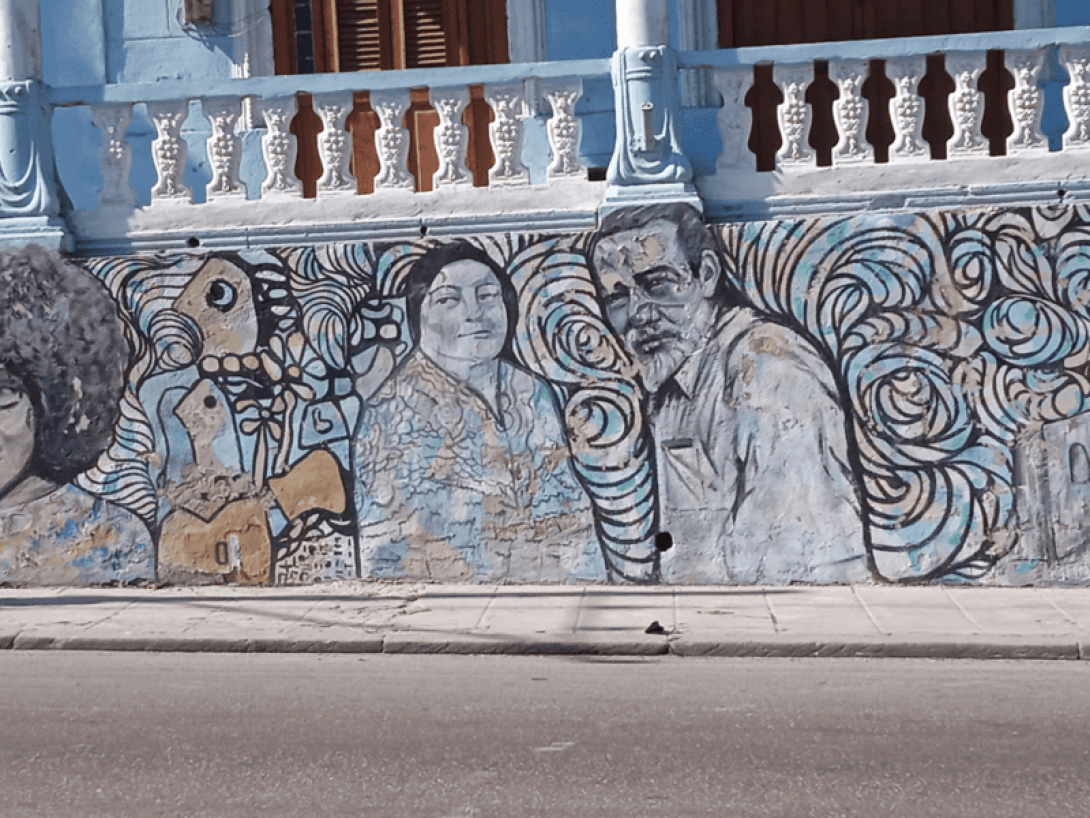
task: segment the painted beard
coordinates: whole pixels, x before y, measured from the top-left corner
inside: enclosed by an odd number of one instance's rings
[[[657,392],[666,380],[676,373],[690,356],[698,350],[703,341],[703,334],[697,331],[692,322],[675,322],[660,313],[654,320],[647,324],[631,328],[625,333],[625,343],[641,368],[641,376],[646,389],[651,393]]]

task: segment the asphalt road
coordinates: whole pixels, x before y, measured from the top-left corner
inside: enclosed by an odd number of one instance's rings
[[[546,816],[905,816],[1055,818],[1090,815],[1090,662],[855,660],[683,659],[146,654],[2,651],[0,655],[0,809],[2,818],[131,817],[418,816],[424,818]]]

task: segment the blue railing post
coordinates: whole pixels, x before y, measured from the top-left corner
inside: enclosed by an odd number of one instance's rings
[[[701,202],[692,183],[692,167],[681,146],[679,118],[680,108],[677,53],[669,46],[669,0],[617,0],[617,23],[618,47],[612,58],[611,68],[616,116],[616,143],[607,174],[608,185],[603,211],[629,205],[671,201],[689,202],[701,209]]]
[[[71,242],[67,228],[61,216],[54,168],[48,95],[41,79],[41,42],[38,0],[0,0],[0,31],[4,32],[4,41],[0,43],[0,247],[35,243],[54,248],[67,248]]]

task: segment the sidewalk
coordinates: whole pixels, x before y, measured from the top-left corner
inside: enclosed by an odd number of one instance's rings
[[[43,649],[231,652],[468,653],[723,656],[812,656],[1043,659],[1090,659],[1090,588],[985,588],[940,586],[712,587],[479,586],[365,582],[359,581],[297,587],[228,587],[0,589],[0,649],[29,650]],[[644,632],[655,621],[665,633]]]

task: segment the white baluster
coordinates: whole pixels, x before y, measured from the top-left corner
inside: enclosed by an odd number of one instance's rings
[[[489,182],[493,185],[524,185],[529,183],[529,172],[523,164],[520,157],[523,139],[523,125],[522,118],[524,105],[521,86],[515,85],[485,86],[485,99],[493,109],[494,119],[489,125],[489,134],[495,162],[489,173]]]
[[[1048,151],[1048,141],[1041,128],[1044,100],[1044,94],[1039,85],[1039,79],[1045,64],[1046,52],[1043,48],[1038,50],[1006,51],[1004,57],[1006,66],[1015,78],[1015,87],[1009,97],[1010,112],[1014,130],[1007,140],[1008,154],[1030,151]]]
[[[921,56],[886,60],[886,76],[894,85],[895,93],[890,102],[890,111],[895,137],[889,151],[890,163],[925,160],[930,158],[930,147],[922,135],[924,116],[924,99],[918,95],[920,82],[926,73],[926,58]]]
[[[439,117],[439,123],[433,133],[439,164],[437,171],[433,174],[433,190],[445,187],[472,185],[473,179],[465,161],[468,142],[468,129],[462,122],[462,115],[469,101],[468,87],[430,89],[430,100]]]
[[[132,162],[132,151],[126,140],[126,130],[132,119],[132,104],[127,104],[92,106],[92,122],[102,133],[103,140],[99,155],[100,166],[103,177],[103,186],[98,197],[98,205],[118,204],[132,206],[136,204],[137,197],[128,180]]]
[[[745,97],[753,83],[752,69],[747,66],[743,68],[716,68],[713,74],[714,87],[722,97],[724,103],[717,113],[717,124],[723,146],[723,150],[717,162],[719,166],[734,168],[746,167],[755,169],[755,158],[748,145],[752,121],[751,111],[745,104]]]
[[[867,102],[862,95],[862,87],[867,75],[868,61],[833,61],[829,63],[829,77],[837,85],[840,96],[834,103],[834,112],[840,138],[832,153],[834,164],[845,164],[872,161],[874,152],[865,137]]]
[[[262,141],[262,151],[267,174],[261,188],[263,197],[302,197],[302,185],[294,173],[297,154],[297,137],[290,132],[290,125],[297,112],[297,100],[295,95],[256,100],[254,106],[256,114],[264,119],[266,129]]]
[[[946,71],[955,81],[955,89],[949,98],[949,109],[955,132],[947,149],[949,158],[988,155],[989,146],[980,129],[984,111],[984,95],[977,87],[979,78],[986,68],[986,52],[963,52],[948,54],[946,58]]]
[[[582,81],[578,79],[573,86],[549,86],[545,94],[553,113],[547,123],[547,133],[552,156],[548,171],[549,179],[568,177],[584,177],[586,172],[579,160],[579,148],[581,140],[581,123],[574,111],[576,104],[582,95]]]
[[[241,153],[241,141],[235,132],[236,127],[242,112],[241,103],[238,97],[224,97],[202,100],[202,108],[211,125],[211,133],[207,142],[207,152],[212,174],[207,190],[207,200],[225,197],[241,197],[246,195],[240,177]]]
[[[813,64],[793,64],[785,65],[775,64],[773,71],[774,81],[783,93],[784,99],[777,111],[783,144],[777,154],[777,163],[782,166],[814,164],[815,153],[808,143],[812,119],[811,107],[805,100],[806,91],[813,78]]]
[[[339,193],[355,193],[358,189],[356,180],[350,169],[352,147],[350,135],[346,128],[346,121],[353,108],[353,97],[351,92],[326,93],[312,96],[314,110],[322,120],[323,130],[318,134],[317,141],[324,172],[317,182],[317,189],[320,194]]]
[[[414,179],[407,169],[407,161],[409,142],[409,132],[402,124],[403,116],[410,103],[410,95],[408,90],[372,91],[370,95],[370,105],[381,121],[376,133],[376,148],[381,168],[374,181],[374,187],[376,191],[383,189],[414,189]]]
[[[1059,49],[1059,58],[1070,78],[1069,82],[1063,90],[1063,94],[1069,125],[1064,134],[1064,148],[1084,148],[1090,146],[1090,46],[1066,46]]]
[[[157,183],[151,190],[152,204],[162,201],[186,199],[190,198],[190,190],[185,182],[187,144],[180,136],[181,128],[188,114],[188,99],[175,102],[147,104],[147,115],[157,129],[157,136],[152,145],[152,157],[157,173]]]

